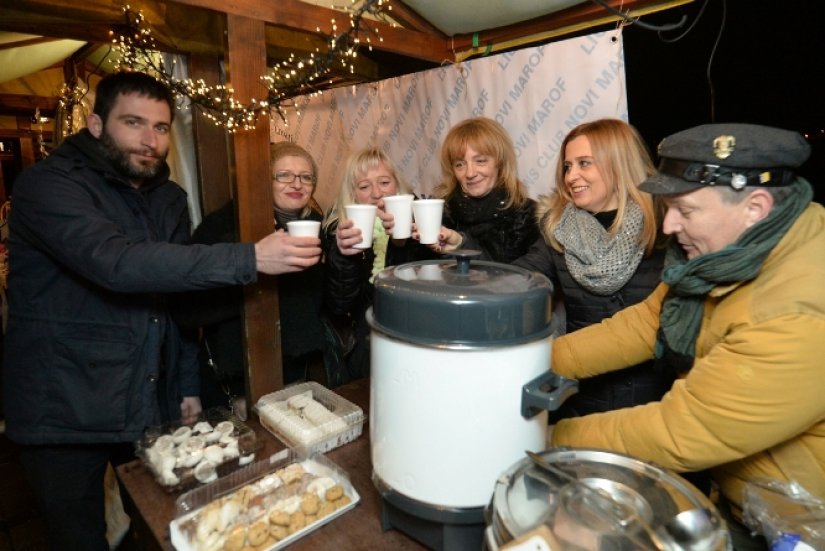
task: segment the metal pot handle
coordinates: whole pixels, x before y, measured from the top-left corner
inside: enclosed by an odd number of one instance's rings
[[[566,378],[548,370],[527,383],[523,386],[521,408],[521,415],[526,419],[532,418],[542,411],[546,410],[550,411],[558,409],[568,398],[578,392],[579,384],[577,380]],[[553,390],[546,391],[547,387]]]

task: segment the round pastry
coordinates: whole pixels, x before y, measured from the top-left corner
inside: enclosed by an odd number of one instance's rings
[[[208,421],[200,421],[193,426],[192,431],[194,433],[203,434],[207,433],[212,432],[213,428]]]
[[[230,421],[222,421],[216,425],[214,430],[222,435],[232,434],[235,429],[234,424]]]
[[[197,480],[202,483],[208,483],[217,479],[216,463],[206,460],[202,460],[194,469],[193,473]]]
[[[288,526],[290,522],[290,514],[283,510],[279,510],[275,509],[269,514],[270,525]]]
[[[318,496],[314,493],[309,492],[303,495],[301,499],[301,511],[306,515],[313,515],[317,514],[320,503]]]
[[[227,534],[225,539],[224,548],[225,551],[241,551],[244,546],[246,539],[246,527],[242,524],[238,524],[230,529]]]
[[[260,545],[256,547],[256,551],[265,551],[273,547],[278,541],[274,537],[270,536]]]
[[[320,504],[319,509],[317,514],[317,518],[322,518],[330,514],[335,511],[335,505],[329,501],[325,501]]]
[[[285,538],[289,535],[288,529],[286,525],[276,525],[270,524],[270,537],[274,538],[274,539],[279,541]]]
[[[344,495],[331,503],[337,508],[335,509],[339,509],[347,505],[352,501],[350,497],[346,495]]]
[[[181,426],[172,433],[172,439],[174,443],[179,445],[185,441],[190,437],[192,431],[190,427],[186,426]]]
[[[342,486],[340,484],[336,484],[326,490],[325,495],[325,499],[328,501],[334,501],[340,498],[344,495]]]
[[[249,544],[253,546],[258,546],[265,542],[269,536],[269,526],[263,518],[251,523],[248,529],[247,536]]]
[[[296,511],[296,512],[292,514],[290,518],[290,522],[288,526],[288,533],[292,534],[302,529],[306,526],[306,521],[304,513],[300,511]]]

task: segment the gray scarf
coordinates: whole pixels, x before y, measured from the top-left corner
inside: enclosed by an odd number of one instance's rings
[[[644,248],[639,240],[644,224],[642,209],[634,202],[628,201],[625,216],[621,226],[615,236],[611,236],[592,214],[569,203],[565,208],[553,235],[564,248],[565,261],[572,277],[583,287],[591,293],[604,296],[612,294],[622,288],[635,272],[644,255]]]

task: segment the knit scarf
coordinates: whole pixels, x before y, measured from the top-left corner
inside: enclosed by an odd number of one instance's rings
[[[616,235],[611,235],[590,212],[576,207],[572,202],[567,204],[553,233],[554,237],[564,248],[565,262],[571,275],[580,285],[593,294],[604,296],[612,294],[622,288],[635,272],[644,254],[644,249],[639,239],[644,223],[642,209],[634,202],[628,201],[624,219]]]
[[[373,243],[372,247],[374,254],[373,266],[371,271],[370,282],[373,283],[376,276],[380,271],[384,269],[386,262],[386,256],[389,237],[383,227],[382,221],[377,215],[374,220],[373,237]]]
[[[785,201],[776,205],[765,219],[749,228],[732,244],[717,252],[704,254],[688,260],[678,243],[672,242],[666,256],[662,280],[671,287],[662,305],[655,354],[657,367],[677,373],[683,373],[691,368],[695,357],[695,347],[703,315],[705,297],[716,285],[731,285],[752,280],[757,276],[765,259],[811,201],[813,194],[810,183],[798,177],[793,185],[794,190]]]

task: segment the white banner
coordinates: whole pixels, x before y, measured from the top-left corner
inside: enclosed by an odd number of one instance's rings
[[[334,201],[346,158],[355,150],[375,145],[388,153],[417,194],[429,194],[440,179],[440,145],[451,126],[468,117],[485,116],[500,122],[512,136],[518,158],[519,174],[533,197],[548,193],[553,188],[553,175],[560,144],[569,130],[580,123],[603,117],[613,117],[628,120],[622,41],[621,33],[611,31],[478,59],[377,82],[337,89],[295,99],[296,109],[286,109],[286,123],[275,113],[271,120],[271,141],[290,140],[306,148],[319,164],[319,186],[315,198],[326,208]]]

